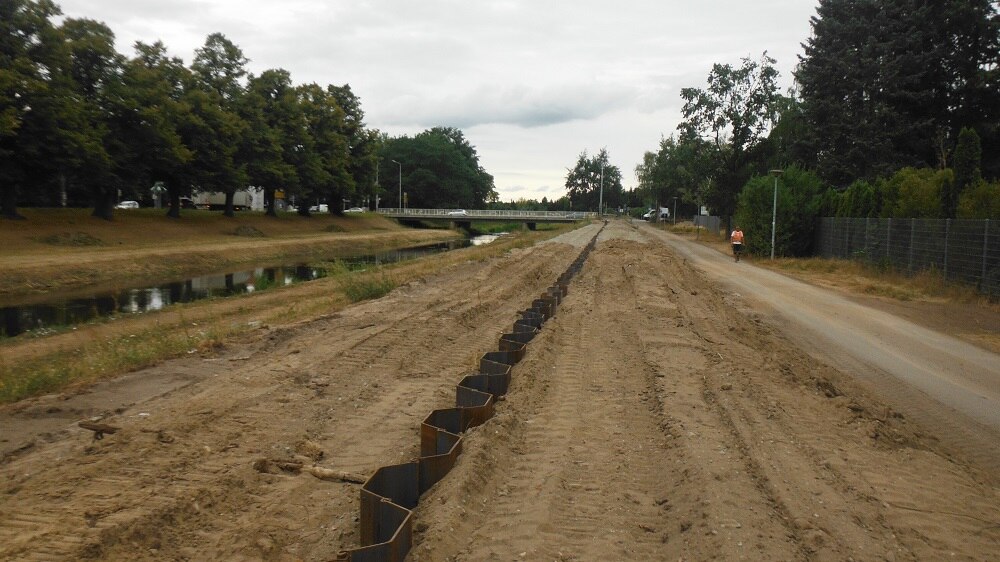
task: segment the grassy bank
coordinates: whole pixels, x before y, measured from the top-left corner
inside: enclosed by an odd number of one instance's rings
[[[210,350],[233,338],[244,336],[269,325],[300,322],[339,310],[355,301],[380,297],[399,285],[428,276],[450,265],[471,260],[485,260],[516,248],[528,246],[576,227],[569,225],[555,229],[535,232],[523,231],[488,245],[472,247],[434,255],[426,258],[359,272],[351,272],[344,268],[325,278],[302,284],[271,288],[243,296],[177,305],[161,311],[92,325],[38,339],[15,338],[0,343],[0,403],[8,403],[36,395],[63,391],[157,363],[165,359]]]
[[[458,233],[446,230],[417,230],[402,228],[393,221],[369,213],[336,217],[326,214],[305,218],[287,212],[275,218],[252,212],[240,213],[234,218],[223,217],[217,212],[189,211],[180,219],[166,219],[160,210],[148,209],[121,212],[114,222],[92,218],[82,209],[29,209],[24,211],[27,221],[0,221],[0,299],[101,284],[113,288],[150,280],[173,279],[193,274],[217,271],[252,264],[276,263],[285,260],[312,260],[371,253],[389,249],[437,242],[458,237]]]

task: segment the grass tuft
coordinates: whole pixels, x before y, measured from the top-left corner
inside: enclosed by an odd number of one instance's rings
[[[0,363],[0,403],[13,402],[27,397],[59,391],[75,385],[90,383],[105,377],[107,373],[121,373],[152,365],[166,358],[215,348],[227,334],[215,328],[190,333],[186,330],[163,330],[155,328],[123,337],[115,337],[91,341],[75,350],[60,352],[12,364]]]
[[[357,302],[379,298],[387,294],[397,287],[397,284],[390,275],[383,271],[375,273],[356,273],[343,276],[338,279],[340,287],[351,302]]]

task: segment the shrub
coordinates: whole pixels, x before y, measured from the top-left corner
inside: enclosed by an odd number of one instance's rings
[[[786,169],[778,181],[775,254],[785,256],[807,256],[811,250],[821,202],[822,183],[814,173],[793,166]],[[746,248],[749,253],[764,255],[770,253],[771,226],[774,186],[774,178],[769,176],[758,176],[750,180],[744,187],[738,200],[735,222],[741,226],[746,236]]]
[[[981,180],[974,185],[964,190],[960,197],[957,214],[958,218],[977,219],[1000,219],[1000,181],[988,182]]]

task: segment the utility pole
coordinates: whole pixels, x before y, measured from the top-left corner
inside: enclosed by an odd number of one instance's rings
[[[401,175],[401,163],[392,159],[392,162],[397,164],[399,168],[399,200],[398,207],[401,211],[403,208],[402,190]]]

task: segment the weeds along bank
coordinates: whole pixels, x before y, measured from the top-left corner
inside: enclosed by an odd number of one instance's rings
[[[547,230],[518,233],[488,245],[466,248],[363,272],[343,272],[308,283],[273,288],[238,297],[177,305],[161,311],[87,325],[39,338],[16,338],[0,342],[0,404],[86,384],[157,363],[167,358],[207,351],[243,334],[272,325],[292,324],[335,312],[356,301],[378,298],[397,287],[465,261],[487,260],[552,237],[576,227],[569,225]],[[401,234],[420,234],[425,231],[399,230]]]

